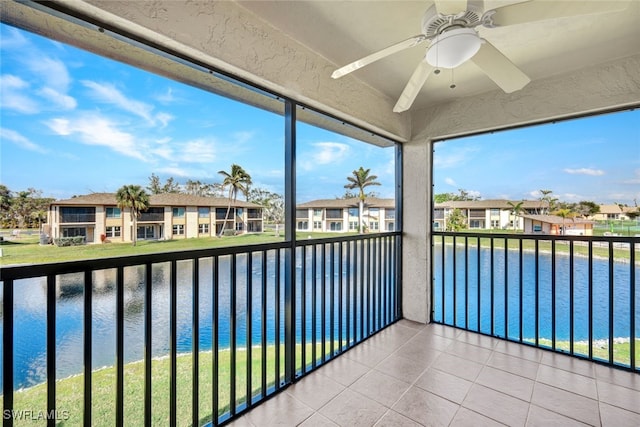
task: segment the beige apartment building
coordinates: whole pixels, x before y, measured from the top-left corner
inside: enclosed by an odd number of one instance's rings
[[[520,201],[512,201],[504,199],[495,199],[491,200],[455,201],[449,201],[435,204],[433,218],[433,226],[434,230],[445,230],[448,218],[451,213],[454,209],[459,209],[467,220],[467,228],[472,229],[511,229],[524,230],[524,220],[522,215],[536,215],[544,213],[546,209],[546,203],[538,200],[532,201],[522,201],[522,205],[518,216],[514,215],[513,207],[509,203],[516,204]]]
[[[349,199],[319,199],[297,205],[296,212],[296,230],[302,232],[306,231],[313,232],[357,232],[359,228],[359,199],[354,197]],[[365,200],[363,212],[363,221],[365,225],[365,230],[371,232],[395,231],[395,199],[383,199],[370,197]]]
[[[137,240],[165,240],[214,236],[220,233],[227,217],[228,199],[168,193],[149,196],[149,208],[137,218],[135,231]],[[106,239],[112,242],[132,242],[134,224],[129,209],[122,209],[117,206],[115,193],[93,193],[50,203],[48,214],[48,233],[50,238],[84,236],[87,243],[99,243]],[[233,230],[237,233],[262,232],[263,228],[262,206],[242,201],[237,201],[232,204],[225,227],[226,230]]]

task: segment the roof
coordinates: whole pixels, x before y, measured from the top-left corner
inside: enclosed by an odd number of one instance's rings
[[[553,224],[593,224],[596,222],[580,218],[563,218],[559,216],[553,215],[521,215],[522,218],[529,219],[546,223]]]
[[[489,199],[487,200],[452,201],[448,201],[434,204],[436,208],[457,208],[480,209],[489,209],[493,208],[498,209],[514,209],[509,203],[517,204],[521,201],[513,201],[505,199]],[[522,208],[525,209],[545,208],[548,206],[545,202],[538,200],[522,200]]]
[[[342,208],[359,207],[359,198],[351,198],[347,199],[319,199],[296,205],[298,209],[311,208]],[[395,199],[384,199],[372,197],[367,197],[365,201],[365,206],[370,208],[373,207],[391,209],[395,208]]]
[[[149,206],[193,206],[226,207],[228,204],[228,198],[205,197],[176,193],[163,193],[165,194],[149,195]],[[90,193],[92,194],[78,196],[68,199],[54,201],[49,205],[58,205],[71,206],[75,205],[82,206],[93,205],[116,206],[117,202],[115,193]],[[236,207],[259,208],[262,206],[252,203],[238,200],[231,205]]]
[[[599,205],[600,211],[597,213],[602,214],[618,214],[622,213],[622,211],[619,205],[615,204],[610,204],[606,205]]]

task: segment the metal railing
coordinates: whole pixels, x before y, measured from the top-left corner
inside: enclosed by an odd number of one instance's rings
[[[25,392],[15,394],[17,389],[40,383],[47,388],[42,413],[77,417],[75,424],[94,425],[98,416],[113,425],[127,425],[127,420],[142,419],[149,426],[159,419],[171,426],[183,421],[193,425],[225,423],[400,318],[399,282],[397,278],[400,232],[302,241],[265,244],[3,268],[0,272],[2,283],[2,398],[3,415],[36,408],[22,406]],[[45,327],[25,337],[23,307],[36,305]],[[82,402],[68,402],[70,397],[57,392],[61,377],[78,381]],[[21,358],[40,338],[43,347],[34,353],[41,366],[24,371]],[[94,408],[105,399],[111,412],[105,415]],[[74,366],[65,356],[82,354]],[[114,379],[105,385],[104,370]],[[110,338],[113,348],[104,346],[105,336]],[[13,416],[4,419],[4,425],[13,425]],[[42,301],[34,301],[34,296],[42,295]],[[94,368],[114,365],[101,371]],[[141,390],[132,396],[130,390]]]
[[[96,218],[95,213],[60,213],[60,223],[94,223]]]
[[[640,239],[636,237],[605,237],[433,232],[432,273],[432,321],[441,323],[610,365],[640,372],[640,338],[637,332],[640,327],[640,291],[636,285],[640,274]]]

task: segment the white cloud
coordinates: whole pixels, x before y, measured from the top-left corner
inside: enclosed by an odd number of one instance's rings
[[[349,155],[350,148],[347,144],[334,142],[317,142],[310,145],[317,150],[309,155],[305,156],[300,163],[301,168],[305,170],[311,170],[320,165],[334,164],[340,162]]]
[[[171,120],[175,119],[173,118],[175,117],[168,113],[161,113],[163,112],[156,114],[155,118],[160,122],[161,126],[161,128],[165,128]]]
[[[32,54],[26,57],[25,62],[30,71],[37,74],[40,81],[44,82],[44,87],[50,87],[59,92],[63,93],[67,92],[71,83],[71,78],[68,72],[66,65],[60,60],[46,56],[38,52],[32,52]]]
[[[38,91],[39,95],[46,99],[57,107],[56,109],[71,110],[75,109],[77,105],[77,101],[72,97],[63,93],[59,92],[51,87],[45,87]]]
[[[49,151],[39,145],[32,142],[28,138],[13,130],[8,129],[4,128],[0,128],[0,140],[7,140],[12,142],[18,146],[27,150],[44,153]]]
[[[86,87],[92,91],[92,96],[102,102],[114,105],[119,108],[142,118],[151,124],[155,123],[154,117],[152,115],[153,106],[143,102],[127,98],[124,94],[113,85],[108,83],[100,83],[87,80],[83,80],[81,83]]]
[[[606,173],[602,170],[598,169],[586,168],[576,168],[578,169],[565,168],[564,171],[565,172],[569,174],[575,174],[593,176],[601,176],[605,174]]]
[[[634,169],[634,177],[630,179],[622,181],[623,184],[638,185],[640,185],[640,169],[636,169],[635,171]]]
[[[82,114],[72,119],[58,118],[50,120],[46,124],[52,131],[61,136],[76,136],[81,143],[88,145],[93,145],[104,146],[118,153],[144,161],[148,161],[145,145],[131,134],[120,130],[117,125],[107,118],[96,114]]]
[[[475,147],[458,147],[450,153],[443,153],[438,151],[438,145],[436,145],[435,153],[433,157],[434,161],[434,168],[438,169],[451,168],[457,167],[469,161],[474,153],[478,151]]]
[[[451,186],[457,186],[456,182],[452,179],[452,178],[448,177],[444,179],[445,183]]]
[[[40,112],[40,107],[36,101],[23,93],[29,88],[29,84],[18,76],[7,74],[0,76],[0,91],[2,94],[2,109],[10,109],[25,114],[34,114]]]

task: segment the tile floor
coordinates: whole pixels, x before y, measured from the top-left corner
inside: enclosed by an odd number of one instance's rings
[[[640,426],[640,375],[610,368],[581,360],[440,325],[424,325],[402,320],[314,372],[234,422],[233,426],[475,426],[509,425],[514,426]]]

